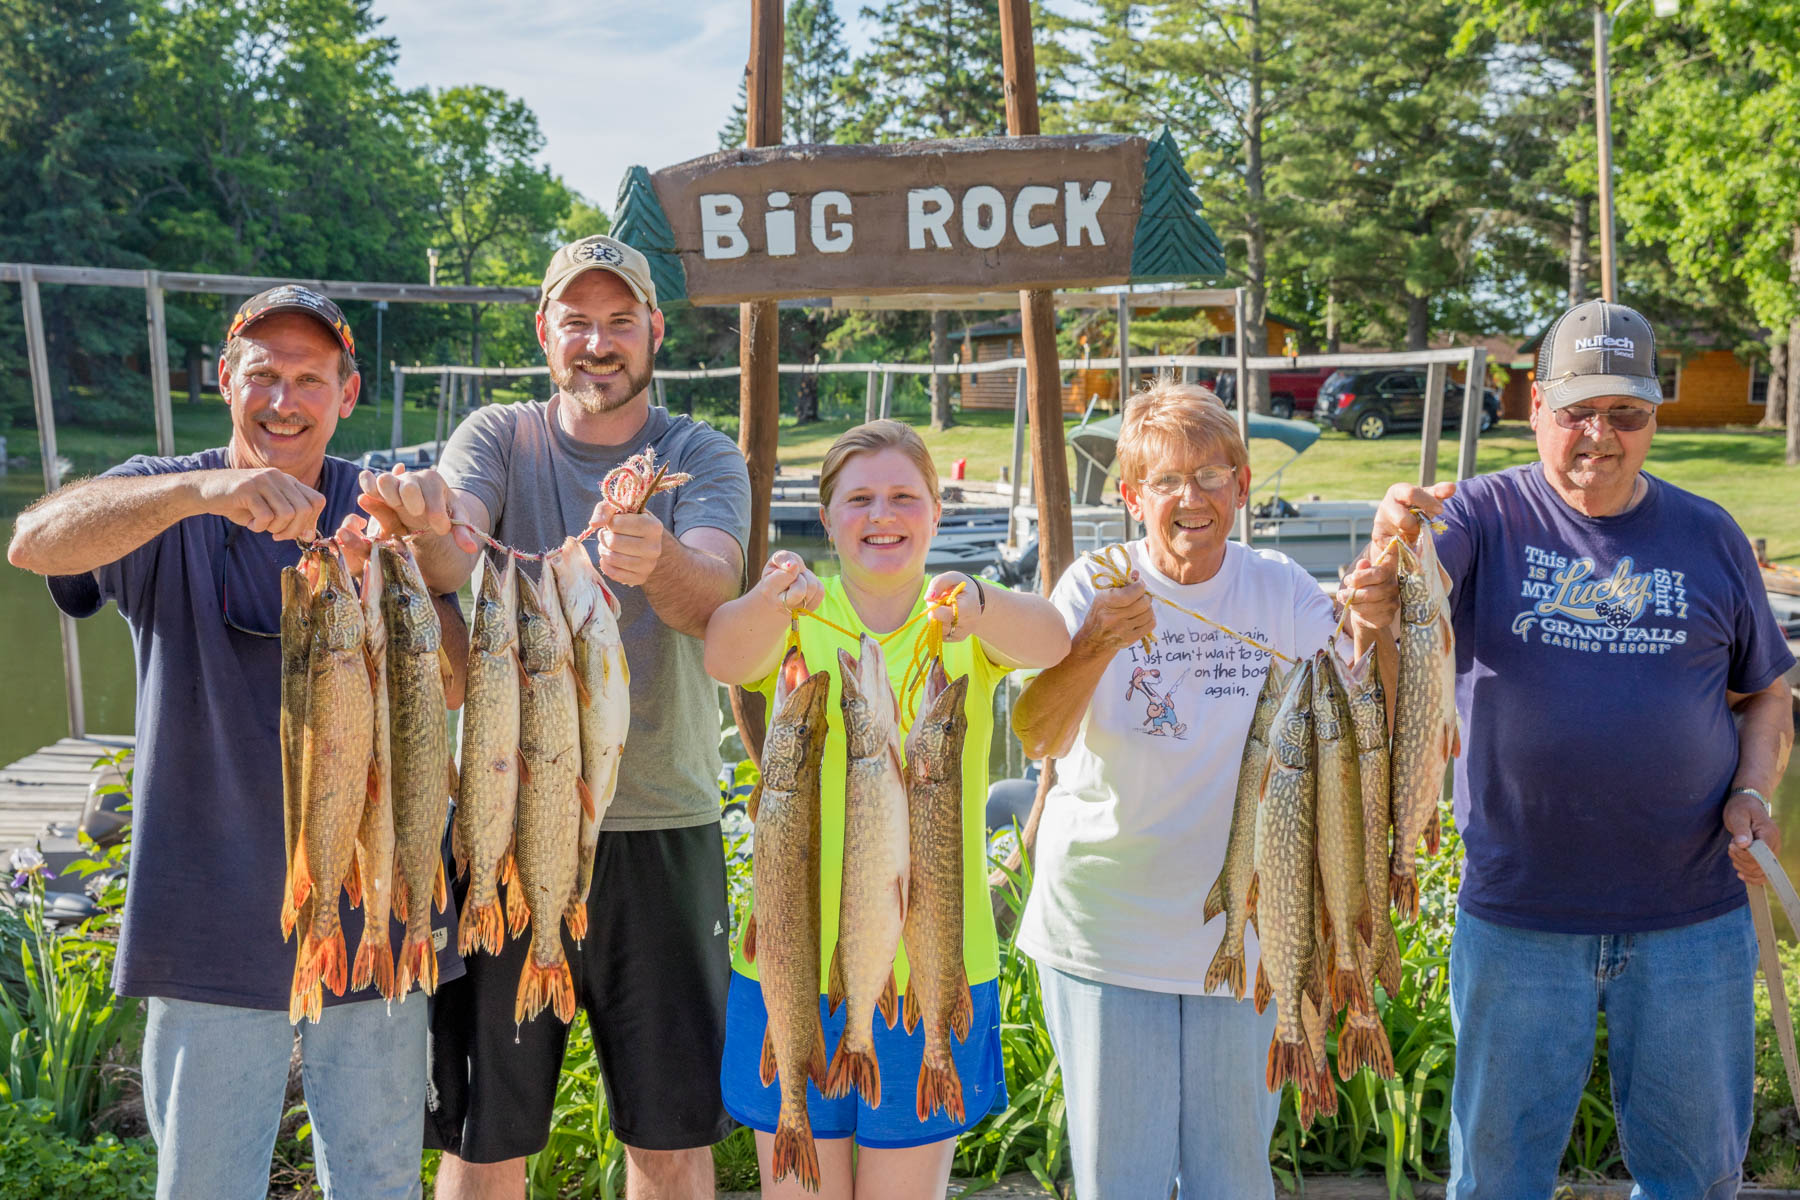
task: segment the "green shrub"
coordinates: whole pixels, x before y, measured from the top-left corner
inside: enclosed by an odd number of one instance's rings
[[[0,1104],[0,1200],[154,1200],[156,1171],[154,1156],[148,1140],[122,1141],[107,1133],[86,1144],[65,1137],[59,1129],[59,1114],[51,1104],[30,1100],[14,1104]]]

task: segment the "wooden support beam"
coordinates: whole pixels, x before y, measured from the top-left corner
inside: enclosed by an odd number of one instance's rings
[[[1462,421],[1456,479],[1460,481],[1475,473],[1475,467],[1485,395],[1486,351],[1483,346],[1471,347],[1464,392]]]
[[[393,406],[390,449],[398,449],[404,442],[403,418],[405,379],[405,372],[399,364],[394,364],[392,369],[393,373]]]
[[[156,271],[144,271],[143,285],[146,293],[146,314],[148,330],[149,360],[154,411],[154,424],[159,455],[169,457],[175,454],[164,299],[164,294]]]
[[[1120,293],[1116,305],[1116,338],[1119,367],[1118,374],[1118,406],[1121,413],[1131,393],[1129,350],[1130,307],[1125,293]]]
[[[1428,363],[1421,412],[1421,453],[1419,475],[1419,487],[1429,487],[1436,482],[1437,464],[1443,415],[1443,401],[1446,388],[1447,368],[1444,363]]]
[[[538,303],[536,287],[473,287],[240,276],[183,272],[158,272],[158,283],[165,291],[221,295],[229,298],[251,296],[273,287],[296,283],[336,300],[383,300],[428,303]],[[144,272],[124,269],[11,263],[0,263],[0,282],[18,282],[28,267],[39,283],[138,288],[144,287]],[[228,313],[236,306],[227,302]]]
[[[771,299],[740,304],[740,448],[748,466],[751,506],[745,579],[758,579],[769,552],[770,508],[778,445],[779,412],[778,305]],[[746,76],[746,145],[751,148],[781,144],[783,117],[784,10],[782,0],[752,0],[751,41]],[[760,697],[741,688],[733,688],[732,705],[741,738],[748,753],[759,762],[767,719]]]
[[[1234,315],[1233,338],[1235,365],[1235,397],[1237,422],[1242,443],[1247,447],[1249,442],[1249,352],[1244,335],[1246,308],[1245,289],[1237,288],[1234,295]],[[1247,547],[1251,545],[1253,529],[1250,506],[1247,501],[1238,513],[1239,541]]]

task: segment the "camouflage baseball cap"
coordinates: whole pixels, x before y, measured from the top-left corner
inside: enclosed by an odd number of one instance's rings
[[[642,253],[624,242],[603,234],[589,236],[564,245],[553,256],[546,270],[541,290],[540,304],[553,299],[560,299],[570,284],[581,274],[594,269],[609,271],[623,280],[638,299],[655,309],[658,304],[648,262]]]
[[[345,352],[355,355],[354,339],[344,315],[334,302],[312,289],[297,285],[282,285],[264,291],[248,299],[238,310],[227,332],[226,343],[232,341],[251,325],[268,316],[283,312],[299,312],[313,317],[328,327]]]
[[[1611,396],[1635,398],[1659,405],[1664,399],[1657,373],[1657,354],[1654,334],[1646,318],[1628,306],[1597,300],[1574,306],[1556,320],[1545,335],[1538,354],[1536,379],[1545,403],[1554,410],[1592,399]]]

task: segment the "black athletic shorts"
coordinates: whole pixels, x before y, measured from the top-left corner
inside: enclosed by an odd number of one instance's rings
[[[714,1145],[735,1127],[722,1104],[720,1081],[730,969],[727,886],[720,826],[716,823],[682,829],[602,832],[598,841],[586,939],[578,949],[562,928],[578,1003],[588,1014],[614,1133],[625,1145],[657,1151]],[[522,1025],[514,1024],[515,1000],[530,938],[509,938],[499,956],[479,951],[467,959],[467,975],[442,986],[432,1000],[425,1147],[447,1150],[470,1162],[498,1162],[534,1154],[546,1146],[569,1029],[548,1010]],[[467,881],[454,888],[460,911]]]

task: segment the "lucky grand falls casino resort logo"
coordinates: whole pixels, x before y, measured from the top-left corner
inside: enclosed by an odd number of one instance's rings
[[[1689,608],[1683,572],[1660,568],[1638,571],[1629,555],[1620,559],[1609,572],[1599,569],[1592,558],[1574,558],[1527,545],[1525,574],[1520,595],[1533,603],[1513,620],[1512,631],[1525,641],[1591,653],[1632,654],[1662,654],[1687,640],[1687,631],[1640,623],[1646,615],[1685,622]]]

